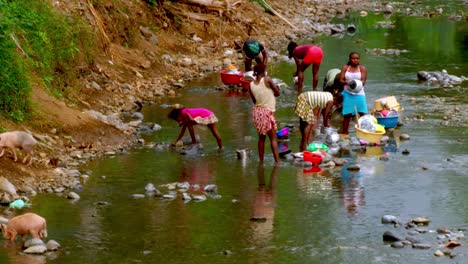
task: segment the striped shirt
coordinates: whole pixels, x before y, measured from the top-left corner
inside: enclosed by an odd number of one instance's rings
[[[302,100],[307,100],[308,103],[312,109],[317,108],[325,108],[328,101],[333,101],[333,96],[331,93],[327,92],[313,91],[308,91],[310,92],[305,92],[298,96],[305,98]]]

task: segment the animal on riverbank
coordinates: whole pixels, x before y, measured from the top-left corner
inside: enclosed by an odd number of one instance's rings
[[[25,213],[27,214],[20,215],[10,219],[7,225],[3,224],[2,223],[1,228],[4,238],[14,241],[17,235],[22,236],[22,240],[25,241],[27,234],[31,234],[32,237],[41,239],[47,237],[46,220],[42,217],[34,213]]]
[[[32,156],[34,148],[37,143],[33,136],[25,132],[21,131],[10,131],[12,132],[7,132],[0,134],[0,148],[2,148],[0,155],[1,158],[5,151],[5,147],[11,150],[14,156],[14,161],[17,162],[16,148],[21,149],[25,153],[25,157],[23,159],[23,163],[26,163],[28,156],[30,159],[28,166],[32,164]]]

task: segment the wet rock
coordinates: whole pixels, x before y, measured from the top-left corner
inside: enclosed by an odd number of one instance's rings
[[[400,140],[410,140],[410,135],[408,134],[401,134],[400,136]]]
[[[146,192],[154,192],[156,189],[153,183],[148,183],[145,187]]]
[[[49,240],[46,245],[47,250],[50,251],[54,251],[58,250],[61,246],[57,241],[53,240]]]
[[[436,232],[439,234],[450,234],[451,232],[449,229],[445,228],[437,228]]]
[[[47,250],[46,246],[42,245],[35,245],[37,246],[32,246],[23,251],[24,253],[31,254],[44,254]]]
[[[450,241],[444,246],[447,248],[453,248],[457,247],[461,245],[459,242],[455,241]]]
[[[426,233],[429,231],[427,229],[423,228],[416,228],[415,231],[419,233]]]
[[[441,257],[445,255],[441,250],[437,250],[434,252],[434,256]]]
[[[187,193],[183,193],[182,195],[182,199],[186,201],[188,201],[192,200],[191,196]]]
[[[0,224],[7,224],[9,221],[10,220],[4,217],[0,216]]]
[[[132,194],[132,196],[131,194],[132,198],[136,199],[140,199],[145,198],[145,195],[143,194]]]
[[[80,197],[77,193],[73,192],[69,192],[67,196],[68,199],[76,200],[80,199]]]
[[[15,196],[17,195],[17,192],[15,186],[9,181],[5,177],[1,176],[3,177],[0,177],[0,191],[3,191]]]
[[[417,238],[409,236],[407,236],[406,238],[405,236],[405,240],[411,242],[413,244],[420,244],[421,242],[421,240]]]
[[[204,201],[208,198],[204,195],[193,195],[193,199],[196,201]]]
[[[217,186],[214,184],[209,184],[211,185],[207,185],[204,187],[204,191],[207,192],[217,192]]]
[[[416,224],[417,225],[428,225],[430,223],[430,219],[422,217],[418,217],[413,219],[412,218],[411,222]]]
[[[431,245],[422,243],[415,243],[417,244],[413,244],[412,247],[416,249],[430,249],[431,247]]]
[[[386,231],[385,233],[384,231],[383,237],[383,241],[388,242],[392,242],[399,241],[403,240],[403,239],[392,232],[390,231]]]
[[[405,245],[400,241],[398,241],[393,243],[392,242],[391,247],[396,248],[404,248]]]
[[[24,248],[28,248],[34,246],[40,245],[44,245],[44,243],[41,239],[37,238],[31,238],[33,239],[26,240],[23,246]]]
[[[396,224],[400,223],[399,219],[395,216],[391,215],[384,215],[383,217],[382,215],[381,223],[384,224]]]
[[[170,199],[174,199],[178,196],[175,194],[164,194],[162,197],[162,198],[172,200]]]

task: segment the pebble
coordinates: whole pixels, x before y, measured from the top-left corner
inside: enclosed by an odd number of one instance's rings
[[[416,249],[430,249],[431,247],[431,245],[427,244],[420,243],[416,243],[415,245],[414,243],[412,247]]]

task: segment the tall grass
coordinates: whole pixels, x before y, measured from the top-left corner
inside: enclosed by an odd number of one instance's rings
[[[83,56],[78,56],[90,50],[90,43],[83,44],[82,39],[92,40],[90,31],[80,22],[55,12],[49,1],[45,0],[30,0],[26,1],[0,0],[0,114],[17,122],[22,121],[27,117],[31,110],[30,101],[31,86],[29,82],[33,73],[37,78],[33,78],[43,80],[41,86],[45,87],[56,96],[65,96],[68,89],[72,89],[71,85],[74,75],[74,67]]]

